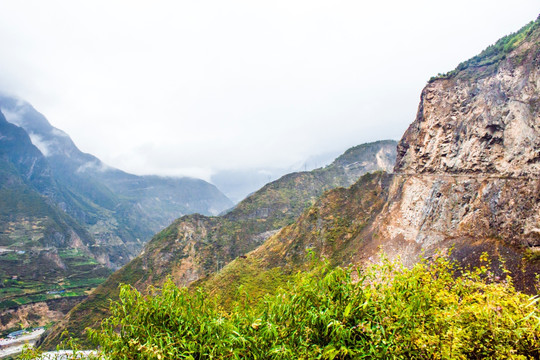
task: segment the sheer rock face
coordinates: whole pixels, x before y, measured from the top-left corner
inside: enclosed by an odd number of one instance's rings
[[[483,177],[455,177],[439,175],[395,175],[388,196],[396,200],[389,202],[374,224],[373,231],[388,241],[383,246],[411,261],[422,251],[434,251],[452,244],[456,239],[468,239],[472,242],[488,239],[502,241],[505,245],[520,248],[535,248],[540,246],[540,181],[536,179],[514,179]],[[392,250],[393,242],[398,239],[410,245]]]
[[[364,177],[351,188],[335,190],[326,194],[293,224],[283,229],[246,257],[265,269],[277,267],[299,269],[304,265],[308,248],[337,265],[357,264],[362,265],[377,261],[381,250],[391,259],[399,258],[409,267],[423,258],[453,248],[451,256],[465,264],[477,265],[481,254],[488,251],[493,260],[493,270],[504,276],[496,261],[502,258],[520,290],[534,292],[534,276],[540,272],[540,261],[535,252],[540,250],[540,118],[539,109],[540,19],[533,25],[502,40],[495,46],[467,62],[457,70],[430,82],[423,91],[417,116],[399,143],[394,174],[377,174]],[[217,281],[228,279],[234,287],[235,277],[247,266],[238,258],[220,274],[209,280],[209,287],[215,289],[223,285]]]
[[[538,28],[531,36],[503,60],[493,74],[482,76],[482,68],[470,68],[449,79],[440,79],[428,84],[422,93],[421,101],[416,119],[405,133],[398,147],[398,156],[395,171],[404,173],[467,174],[495,174],[499,176],[540,176],[540,67],[540,53],[537,42]]]
[[[489,240],[520,253],[527,249],[533,251],[540,250],[540,52],[539,44],[540,30],[538,26],[513,50],[497,63],[482,67],[469,67],[450,76],[432,81],[423,90],[417,116],[399,143],[394,178],[388,195],[391,200],[372,226],[371,230],[386,241],[381,246],[412,263],[421,252],[438,250],[457,244],[471,244]]]

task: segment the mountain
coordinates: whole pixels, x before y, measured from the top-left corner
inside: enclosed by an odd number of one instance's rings
[[[522,290],[533,291],[533,279],[539,269],[538,256],[540,249],[539,223],[540,127],[540,82],[540,18],[515,33],[503,38],[474,58],[459,65],[457,69],[430,82],[423,91],[416,119],[405,133],[398,146],[398,156],[390,196],[395,198],[374,224],[374,228],[385,241],[384,247],[390,249],[398,244],[408,244],[393,252],[408,261],[414,261],[423,251],[431,252],[453,246],[456,257],[471,258],[484,248],[495,255],[500,254],[506,258]]]
[[[34,313],[34,321],[39,318],[32,304],[41,303],[40,308],[47,307],[49,303],[58,304],[58,290],[67,298],[62,302],[64,310],[58,316],[66,312],[65,307],[81,299],[89,289],[104,281],[111,271],[97,262],[89,249],[95,245],[95,240],[89,232],[75,220],[59,208],[48,197],[60,192],[47,161],[40,151],[33,145],[28,135],[23,129],[8,122],[0,111],[0,280],[0,309],[15,308],[25,305],[27,310],[22,318],[11,311],[0,313],[0,329],[18,328],[20,322],[27,324],[26,318],[29,313]]]
[[[27,132],[32,142],[41,152],[49,165],[50,173],[57,185],[56,191],[42,192],[68,214],[85,226],[96,240],[96,245],[92,251],[100,262],[112,268],[118,268],[139,253],[144,242],[179,216],[191,213],[216,214],[232,206],[231,202],[214,186],[202,180],[187,178],[167,178],[155,176],[137,176],[109,167],[92,155],[81,152],[65,132],[51,126],[45,117],[24,101],[3,95],[0,99],[0,108],[9,122],[19,126]]]
[[[301,171],[310,171],[320,167],[323,167],[331,163],[335,158],[341,154],[341,151],[335,151],[311,156],[304,161],[293,165],[289,167],[279,168],[253,168],[240,170],[234,169],[219,171],[211,176],[211,182],[217,186],[224,194],[236,204],[252,193],[264,186],[266,184],[275,180],[289,173]]]
[[[62,303],[63,312],[50,311],[59,317],[84,296],[89,290],[105,280],[108,275],[137,255],[150,237],[180,215],[197,212],[215,215],[233,205],[214,185],[198,179],[132,175],[107,166],[94,156],[81,152],[66,133],[51,126],[48,121],[29,104],[2,94],[0,102],[0,330],[3,331],[20,324],[44,324],[55,319],[47,317],[48,310],[42,310],[52,304]],[[56,298],[69,298],[63,303]],[[40,312],[46,317],[35,315]]]
[[[400,141],[393,175],[381,172],[364,175],[350,188],[338,188],[325,193],[293,222],[261,239],[240,242],[240,237],[213,237],[219,230],[219,218],[181,218],[151,241],[143,254],[114,274],[84,302],[73,310],[46,340],[46,344],[52,344],[60,329],[68,329],[77,334],[106,314],[106,301],[117,296],[117,285],[122,282],[131,284],[144,291],[147,284],[159,284],[167,274],[179,285],[193,284],[219,296],[224,307],[235,298],[239,284],[253,298],[275,290],[292,274],[307,267],[309,253],[327,258],[333,265],[366,264],[379,261],[382,250],[390,260],[398,258],[407,266],[440,253],[446,254],[466,265],[479,265],[479,257],[485,251],[491,259],[491,270],[502,279],[510,272],[516,287],[528,293],[534,293],[535,278],[540,271],[540,157],[538,152],[540,148],[540,19],[499,41],[474,58],[459,65],[456,70],[431,79],[423,91],[416,118]],[[283,226],[278,206],[263,207],[257,197],[247,199],[223,217],[235,221],[243,232],[245,228],[239,221],[250,215],[255,220],[253,227],[271,221]],[[224,267],[219,262],[239,256]],[[285,211],[297,208],[288,201]],[[259,196],[271,191],[269,184]]]
[[[456,70],[432,79],[423,90],[416,118],[405,133],[398,146],[398,154],[393,174],[380,173],[365,175],[352,188],[329,191],[295,222],[268,239],[265,243],[242,258],[236,259],[219,272],[196,283],[213,294],[219,294],[225,306],[236,297],[236,289],[240,285],[254,297],[273,291],[287,280],[287,275],[306,268],[308,251],[327,259],[334,265],[367,264],[378,261],[381,251],[390,259],[399,259],[409,267],[421,259],[445,253],[465,265],[479,266],[479,255],[485,252],[491,257],[491,270],[502,279],[510,272],[515,286],[524,292],[535,293],[536,278],[540,272],[540,178],[539,174],[540,124],[540,19],[499,41],[474,58],[459,65]]]
[[[241,202],[229,212],[217,217],[208,217],[200,215],[190,215],[179,218],[167,228],[156,235],[145,247],[142,253],[128,264],[116,272],[84,301],[73,309],[62,323],[56,327],[46,344],[54,342],[61,329],[67,328],[71,332],[80,334],[86,326],[92,325],[106,315],[109,299],[118,297],[118,284],[127,283],[143,290],[149,285],[160,285],[170,275],[178,285],[188,285],[218,271],[231,261],[258,247],[283,227],[292,224],[303,211],[317,201],[318,197],[328,190],[337,187],[351,185],[361,176],[367,172],[381,169],[390,170],[395,161],[396,151],[396,141],[387,140],[357,146],[348,150],[327,167],[307,172],[292,173],[268,184]]]

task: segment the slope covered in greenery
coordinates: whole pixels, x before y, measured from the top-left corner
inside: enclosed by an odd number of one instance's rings
[[[313,206],[308,209],[292,224],[284,228],[255,250],[231,262],[219,272],[198,281],[195,285],[203,288],[209,293],[219,295],[223,307],[229,308],[236,295],[236,289],[240,284],[255,299],[274,291],[288,280],[290,275],[298,271],[310,269],[307,261],[307,253],[327,259],[334,266],[345,266],[351,263],[359,263],[357,255],[363,253],[365,244],[364,240],[369,234],[369,226],[380,212],[388,199],[388,188],[393,176],[382,172],[365,174],[350,188],[338,188],[324,194]]]
[[[35,303],[59,298],[84,296],[90,290],[106,279],[110,271],[96,261],[93,255],[82,248],[94,245],[94,239],[80,224],[53,204],[50,200],[39,192],[48,193],[58,190],[57,184],[51,176],[47,163],[40,151],[33,145],[24,130],[6,121],[0,112],[0,303],[0,329],[2,333],[20,329],[17,319],[9,310],[25,304]],[[34,325],[42,325],[50,321],[35,315],[32,321]]]
[[[311,271],[298,273],[274,294],[253,302],[243,287],[238,288],[238,297],[229,312],[220,307],[220,299],[199,289],[190,292],[185,288],[179,288],[170,280],[161,289],[152,289],[147,297],[128,285],[121,286],[119,301],[112,304],[111,314],[92,335],[106,359],[383,359],[531,359],[540,357],[540,306],[537,298],[516,292],[509,277],[502,282],[494,284],[487,257],[481,257],[482,266],[472,270],[463,269],[442,256],[429,261],[420,262],[410,269],[388,261],[362,269],[337,267],[321,264],[315,266]],[[23,358],[31,358],[37,354],[29,351]]]
[[[461,63],[453,70],[445,74],[440,74],[430,79],[430,82],[443,78],[450,78],[468,69],[475,71],[482,70],[477,72],[476,76],[486,76],[493,73],[496,68],[506,57],[511,51],[515,49],[534,31],[540,27],[540,15],[537,20],[529,23],[516,32],[508,35],[500,39],[494,44],[489,46],[479,54]],[[527,54],[523,54],[519,57],[522,61],[526,58]]]

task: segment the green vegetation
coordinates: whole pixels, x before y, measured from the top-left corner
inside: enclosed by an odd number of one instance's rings
[[[219,272],[208,278],[203,279],[193,284],[189,289],[202,289],[211,296],[218,296],[220,304],[225,310],[230,310],[234,308],[234,304],[240,300],[247,302],[252,305],[256,304],[266,295],[275,293],[279,288],[286,288],[295,275],[290,272],[285,271],[281,268],[277,267],[266,269],[259,259],[252,257],[239,258],[229,264]],[[249,298],[245,298],[243,294],[249,294]]]
[[[459,64],[457,68],[445,74],[439,74],[428,81],[432,82],[438,79],[444,79],[453,77],[459,72],[468,68],[489,67],[495,66],[505,59],[508,54],[515,49],[535,30],[540,27],[540,17],[536,21],[532,21],[516,32],[499,39],[496,43],[488,47],[479,54],[468,60]],[[523,61],[526,54],[520,54],[516,60],[519,62]]]
[[[14,289],[10,289],[10,292],[3,293],[2,300],[0,302],[0,310],[19,306],[32,303],[41,302],[62,297],[72,297],[85,296],[93,288],[105,281],[105,278],[91,278],[82,280],[76,284],[59,287],[58,285],[44,284],[37,282],[26,282],[23,286]]]
[[[13,251],[0,253],[0,273],[3,279],[0,283],[0,310],[26,304],[64,297],[82,296],[106,280],[111,271],[103,267],[87,254],[77,249],[68,249],[57,251],[36,251],[32,250],[19,252]],[[57,266],[55,259],[62,263],[62,267]]]
[[[540,251],[535,251],[531,249],[527,249],[525,250],[524,259],[531,262],[540,261]]]
[[[335,265],[351,263],[350,255],[363,243],[360,233],[373,215],[379,212],[386,199],[383,189],[391,177],[381,172],[365,175],[349,189],[340,188],[329,191],[293,224],[284,228],[279,236],[266,240],[264,255],[247,254],[267,239],[257,234],[273,229],[276,220],[281,211],[271,212],[267,218],[257,217],[256,208],[249,210],[254,202],[269,194],[268,205],[273,203],[270,184],[247,199],[231,212],[223,217],[207,217],[200,215],[191,215],[178,219],[169,227],[156,235],[146,247],[144,253],[116,272],[93,292],[84,302],[74,308],[65,322],[51,331],[44,342],[44,347],[50,349],[57,345],[64,329],[80,337],[85,327],[95,327],[108,313],[108,299],[118,300],[118,285],[122,283],[132,285],[144,293],[149,285],[162,286],[168,276],[173,275],[178,284],[185,284],[194,280],[184,277],[186,264],[200,274],[197,283],[210,292],[221,292],[224,303],[229,304],[234,298],[236,281],[248,288],[250,293],[258,296],[253,290],[259,288],[262,295],[268,289],[274,289],[286,282],[289,275],[304,268],[306,249],[311,248],[318,253],[331,253],[329,260]],[[294,176],[288,176],[278,181],[288,181],[295,179],[302,183],[304,179]],[[279,275],[277,267],[285,268],[285,276]],[[266,279],[263,273],[276,275]],[[292,213],[286,212],[284,216],[290,217]],[[209,275],[218,271],[217,277]]]
[[[482,266],[473,270],[462,269],[442,256],[430,261],[421,262],[410,270],[390,261],[366,269],[332,268],[327,264],[318,264],[313,271],[298,274],[275,294],[266,296],[254,304],[243,287],[238,288],[239,297],[230,312],[221,307],[219,297],[208,295],[199,289],[191,292],[186,288],[179,288],[168,280],[162,289],[152,288],[149,296],[144,296],[127,284],[120,288],[120,300],[112,304],[110,317],[104,320],[99,330],[90,330],[91,336],[109,359],[384,359],[531,359],[540,357],[540,308],[537,297],[531,297],[515,291],[510,276],[498,283],[493,282],[494,275],[489,271],[490,266],[485,255]]]

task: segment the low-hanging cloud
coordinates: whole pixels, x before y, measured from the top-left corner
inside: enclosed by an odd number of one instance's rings
[[[37,147],[44,156],[47,157],[53,155],[54,150],[55,146],[54,141],[46,141],[39,135],[34,133],[30,133],[28,134],[33,145]]]
[[[7,121],[15,125],[20,126],[22,125],[23,117],[24,113],[23,115],[20,111],[12,111],[8,109],[2,108],[1,110],[5,117]]]
[[[414,119],[421,89],[432,75],[450,70],[506,34],[515,31],[538,15],[540,8],[537,0],[486,0],[449,2],[422,0],[377,2],[313,0],[260,2],[211,0],[203,2],[173,1],[146,2],[108,1],[76,2],[64,0],[30,1],[4,2],[0,14],[0,42],[5,50],[0,58],[0,89],[23,97],[47,117],[53,125],[65,131],[83,151],[96,155],[107,164],[138,174],[192,175],[208,178],[214,173],[229,169],[284,168],[303,163],[313,155],[339,152],[363,142],[389,138],[398,139]],[[45,151],[51,151],[51,144],[35,139]]]

